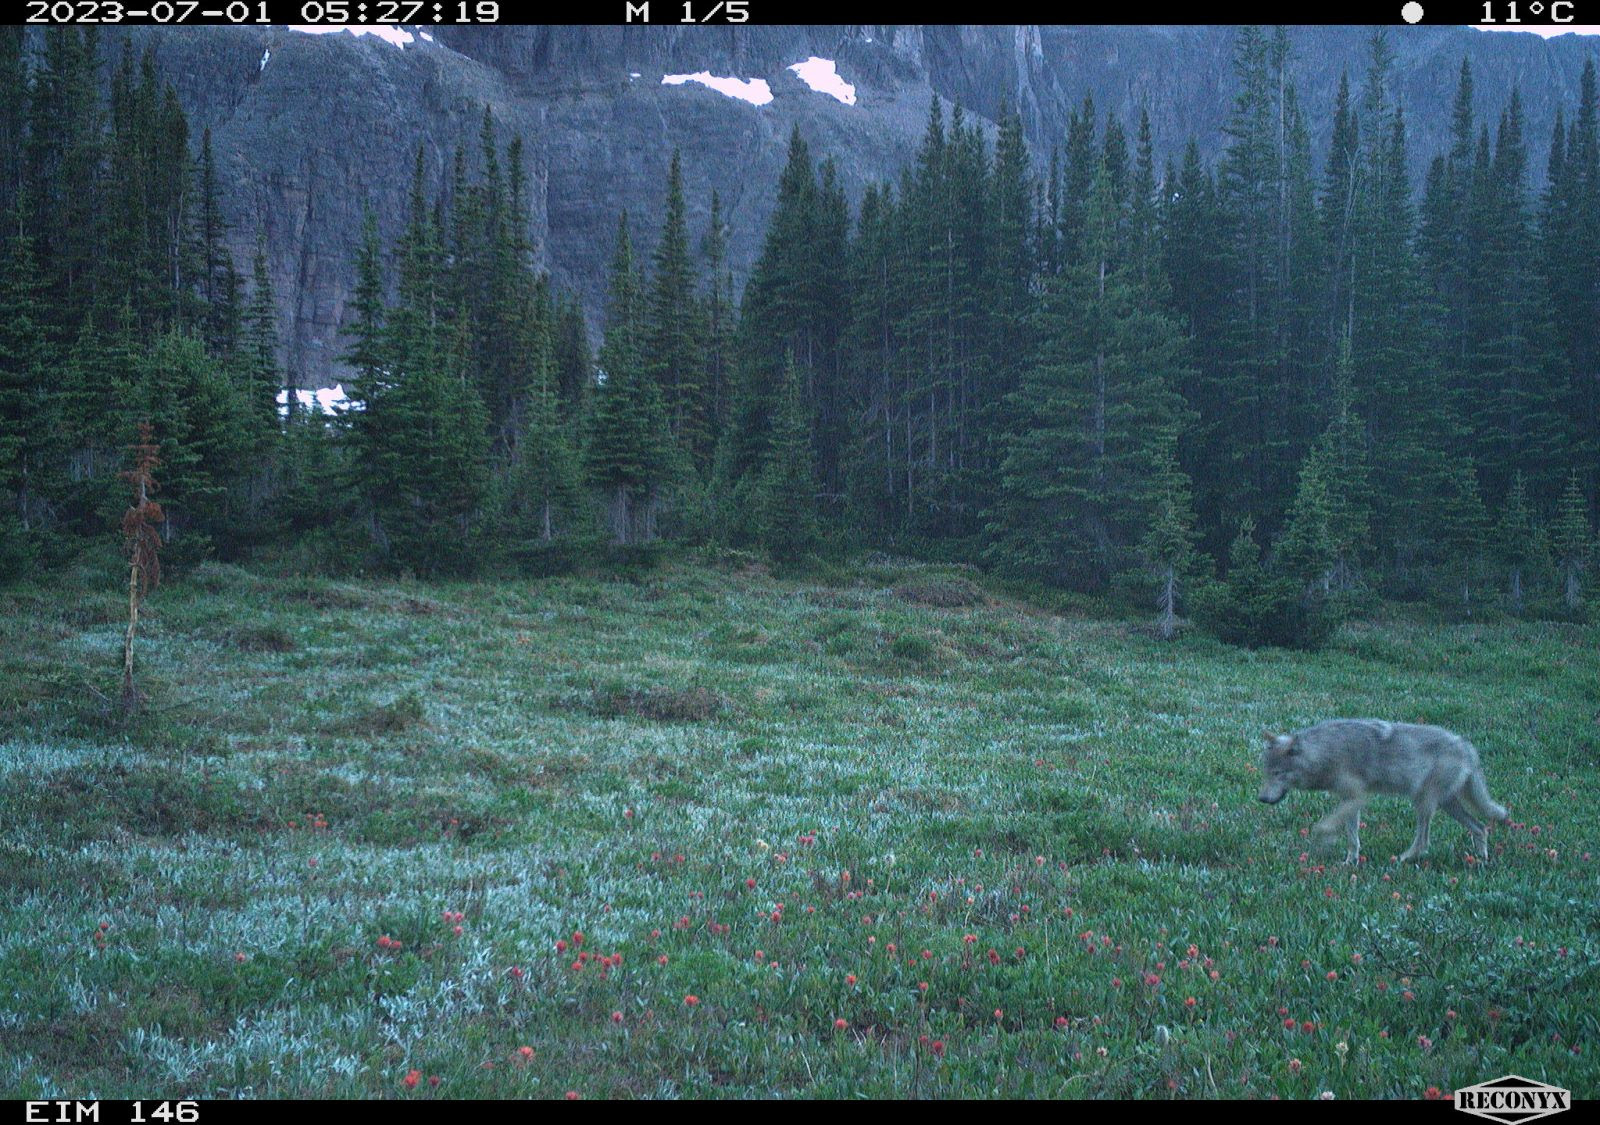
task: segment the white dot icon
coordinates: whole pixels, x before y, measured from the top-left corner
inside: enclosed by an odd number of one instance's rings
[[[1423,6],[1415,0],[1411,0],[1402,7],[1401,12],[1402,18],[1408,23],[1415,24],[1419,22],[1424,14]]]

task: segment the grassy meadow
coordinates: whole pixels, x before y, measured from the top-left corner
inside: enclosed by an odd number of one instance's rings
[[[587,577],[451,584],[288,578],[210,563],[147,600],[137,654],[147,710],[126,727],[109,710],[118,688],[126,583],[110,560],[0,594],[0,1083],[4,1097],[878,1097],[1423,1098],[1512,1072],[1597,1096],[1600,1071],[1600,627],[1548,624],[1346,624],[1323,652],[1238,651],[1195,633],[1165,644],[1125,620],[1044,610],[986,590],[952,569],[868,562],[830,585],[680,561],[631,580]],[[1469,862],[1465,832],[1441,815],[1426,864],[1396,867],[1413,829],[1408,801],[1380,796],[1368,807],[1359,869],[1306,835],[1332,796],[1300,793],[1269,809],[1255,800],[1259,735],[1339,714],[1444,724],[1473,739],[1514,826],[1492,828],[1489,866]]]

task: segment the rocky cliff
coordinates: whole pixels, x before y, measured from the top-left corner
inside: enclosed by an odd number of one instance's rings
[[[602,310],[605,267],[619,210],[628,209],[646,247],[654,239],[671,151],[682,149],[692,231],[703,231],[713,188],[727,204],[735,280],[742,281],[759,248],[791,128],[797,123],[817,154],[834,156],[853,199],[869,181],[891,177],[915,152],[933,94],[992,121],[1004,99],[1021,108],[1029,143],[1044,160],[1085,93],[1132,125],[1142,107],[1150,112],[1158,158],[1177,154],[1192,134],[1214,154],[1233,94],[1230,29],[1220,27],[526,26],[419,30],[404,47],[367,35],[310,35],[284,28],[130,28],[106,37],[113,52],[123,36],[153,48],[198,131],[211,127],[240,266],[246,268],[257,230],[264,230],[282,317],[285,363],[303,386],[329,385],[340,377],[341,332],[353,282],[352,259],[364,205],[376,207],[386,237],[399,229],[414,151],[421,144],[436,184],[450,165],[456,145],[474,143],[482,105],[490,105],[506,139],[520,133],[528,147],[535,243],[556,283],[580,293],[593,322]],[[1472,59],[1480,115],[1497,116],[1513,84],[1520,87],[1528,120],[1534,175],[1540,179],[1556,105],[1574,105],[1583,60],[1600,50],[1595,38],[1484,34],[1468,28],[1401,27],[1390,30],[1417,176],[1445,141],[1461,57]],[[1327,143],[1335,88],[1343,70],[1359,85],[1369,30],[1355,27],[1293,28],[1296,77],[1319,159]],[[663,84],[663,76],[702,73],[765,81],[772,99],[759,106],[696,83]],[[810,57],[829,59],[855,91],[854,105],[812,88],[789,67]]]

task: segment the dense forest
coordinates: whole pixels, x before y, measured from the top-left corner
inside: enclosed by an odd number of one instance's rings
[[[93,29],[50,29],[33,58],[18,27],[0,31],[0,579],[57,565],[87,543],[114,537],[137,425],[152,424],[169,567],[216,555],[327,569],[542,573],[678,542],[756,550],[787,566],[871,547],[981,566],[1012,580],[1159,607],[1164,633],[1181,610],[1233,641],[1312,643],[1362,598],[1431,599],[1455,613],[1583,614],[1600,488],[1600,108],[1591,61],[1576,105],[1558,119],[1544,175],[1529,167],[1518,92],[1486,109],[1462,63],[1451,143],[1417,186],[1407,181],[1406,129],[1385,34],[1375,33],[1366,70],[1340,84],[1326,166],[1315,168],[1285,31],[1241,28],[1233,58],[1238,88],[1222,158],[1209,167],[1192,141],[1182,160],[1156,164],[1148,122],[1103,117],[1087,98],[1045,167],[1032,163],[1013,112],[990,128],[934,101],[917,159],[851,207],[833,164],[795,132],[762,252],[741,295],[729,275],[718,199],[707,230],[691,232],[676,158],[656,216],[619,216],[602,343],[592,356],[583,311],[535,269],[523,141],[502,136],[487,108],[441,183],[429,183],[419,149],[404,231],[388,246],[368,218],[346,350],[351,408],[333,417],[280,402],[273,296],[260,252],[245,276],[228,253],[209,135],[196,136],[151,60],[104,59]]]

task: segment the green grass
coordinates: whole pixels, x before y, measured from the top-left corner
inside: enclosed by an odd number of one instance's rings
[[[883,564],[829,587],[676,565],[634,582],[580,579],[441,585],[278,578],[215,564],[155,592],[147,604],[138,655],[149,710],[125,729],[106,710],[120,667],[119,584],[110,566],[0,595],[0,1097],[444,1097],[605,1096],[1416,1097],[1516,1072],[1594,1097],[1600,1086],[1600,812],[1600,628],[1565,625],[1347,625],[1321,654],[1233,650],[1196,635],[1165,645],[1128,623],[1049,614],[923,568]],[[1490,866],[1468,864],[1464,833],[1441,817],[1425,865],[1393,864],[1411,835],[1408,803],[1380,797],[1367,810],[1368,862],[1352,872],[1304,837],[1330,798],[1302,793],[1271,809],[1254,800],[1259,735],[1340,714],[1444,723],[1472,737],[1517,827],[1493,830]]]

